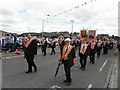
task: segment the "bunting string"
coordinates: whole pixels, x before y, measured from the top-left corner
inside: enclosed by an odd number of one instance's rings
[[[62,15],[69,12],[79,8],[82,6],[88,5],[88,4],[93,2],[97,0],[92,0],[89,2],[85,2],[80,5],[78,5],[73,8],[62,12],[52,16],[51,17],[52,18]],[[50,18],[50,17],[48,18],[46,18],[46,20]],[[49,16],[51,15],[46,15]]]

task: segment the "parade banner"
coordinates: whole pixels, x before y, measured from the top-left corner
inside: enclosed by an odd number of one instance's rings
[[[89,30],[88,33],[88,39],[89,41],[96,40],[96,30]]]
[[[87,30],[80,30],[80,40],[86,39],[87,41]]]

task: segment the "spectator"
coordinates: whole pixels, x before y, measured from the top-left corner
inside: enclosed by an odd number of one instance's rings
[[[17,35],[16,40],[16,49],[20,49],[21,44],[21,40]]]
[[[10,50],[9,51],[10,45],[10,41],[9,34],[6,34],[5,38],[6,44],[6,51],[9,52]]]
[[[25,45],[27,41],[27,39],[24,35],[22,38],[22,45],[23,49],[22,47],[23,51],[25,49]]]
[[[10,33],[9,38],[10,44],[9,42],[10,48],[9,46],[10,52],[13,52],[14,50],[14,36],[15,35],[11,34]]]

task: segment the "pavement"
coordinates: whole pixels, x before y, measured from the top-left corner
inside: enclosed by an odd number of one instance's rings
[[[114,56],[112,51],[111,49],[107,55],[101,55],[100,59],[96,57],[96,61],[95,64],[93,64],[89,63],[89,57],[88,59],[87,66],[85,71],[83,71],[80,69],[79,68],[80,66],[79,61],[78,52],[76,52],[77,58],[77,64],[73,67],[72,68],[72,82],[70,86],[68,86],[63,82],[65,78],[65,75],[63,65],[61,66],[57,76],[56,79],[54,76],[58,62],[58,57],[60,54],[58,49],[56,49],[56,54],[54,55],[50,55],[50,49],[48,49],[47,52],[48,52],[47,56],[43,56],[40,50],[38,50],[38,54],[35,58],[35,63],[37,64],[38,68],[38,72],[36,73],[34,72],[30,74],[25,74],[25,71],[27,71],[27,65],[26,61],[23,57],[23,53],[19,54],[21,55],[15,55],[13,52],[10,56],[9,52],[8,54],[3,54],[2,61],[2,88],[48,88],[46,89],[55,88],[87,88],[106,88],[109,82],[108,83],[108,79],[111,69],[113,63],[118,60],[118,56]]]

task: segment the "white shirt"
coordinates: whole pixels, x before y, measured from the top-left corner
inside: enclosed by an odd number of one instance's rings
[[[65,52],[70,46],[70,45],[67,46],[66,44]]]
[[[81,44],[81,48],[83,48],[85,45],[86,44]]]

